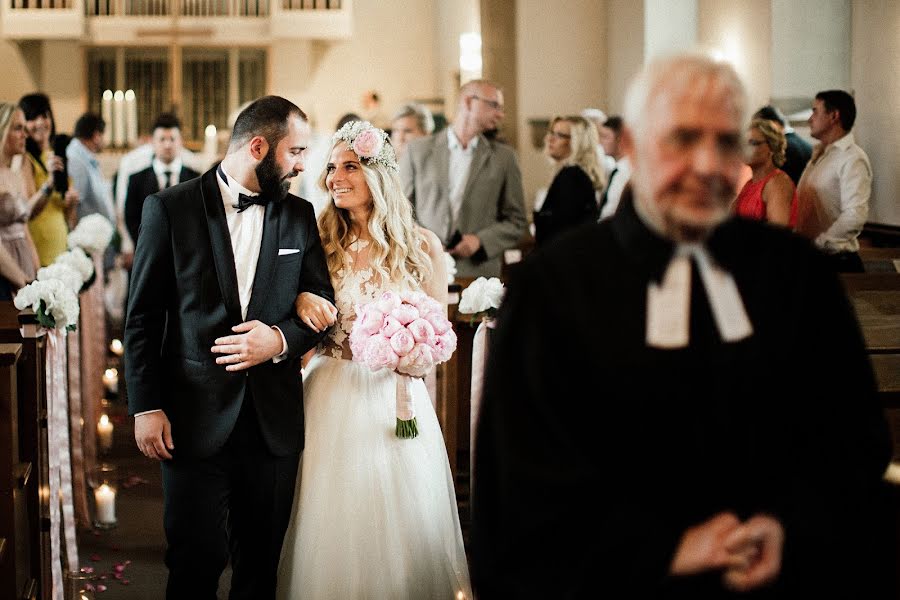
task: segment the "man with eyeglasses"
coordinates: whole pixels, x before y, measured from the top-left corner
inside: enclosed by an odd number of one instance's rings
[[[503,94],[496,84],[486,80],[472,80],[460,88],[456,118],[450,127],[430,136],[412,141],[401,158],[400,171],[404,192],[413,204],[418,222],[441,238],[447,251],[456,259],[457,275],[464,278],[500,276],[503,252],[516,246],[525,234],[527,226],[521,177],[516,155],[510,147],[485,135],[499,127],[503,117]]]

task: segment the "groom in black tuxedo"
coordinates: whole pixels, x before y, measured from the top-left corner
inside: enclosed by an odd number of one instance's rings
[[[165,502],[166,564],[169,569],[167,598],[215,598],[218,580],[230,558],[233,570],[230,599],[272,599],[283,536],[289,519],[304,428],[300,357],[322,338],[300,322],[293,309],[297,294],[308,291],[333,301],[333,293],[312,207],[308,202],[287,193],[290,179],[301,172],[309,131],[305,114],[291,102],[273,95],[257,99],[237,116],[228,152],[220,166],[195,179],[149,196],[144,203],[141,230],[134,258],[125,331],[126,380],[130,414],[134,414],[136,443],[144,455],[161,461]]]

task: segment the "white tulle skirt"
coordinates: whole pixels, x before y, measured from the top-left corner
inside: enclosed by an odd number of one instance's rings
[[[452,477],[442,434],[424,382],[414,379],[412,389],[419,435],[411,440],[396,438],[395,375],[385,370],[374,373],[363,365],[318,354],[306,367],[304,386],[306,434],[292,517],[286,534],[279,571],[277,597],[282,600],[432,599],[455,600],[461,596],[472,599]]]

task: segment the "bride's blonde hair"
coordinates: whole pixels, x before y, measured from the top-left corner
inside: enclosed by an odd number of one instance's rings
[[[413,212],[411,204],[402,191],[402,186],[396,169],[377,163],[360,160],[362,169],[372,200],[372,206],[368,221],[368,230],[372,240],[368,263],[384,280],[407,284],[412,287],[418,287],[432,275],[432,264],[427,249],[427,242],[413,218]],[[354,241],[349,211],[337,207],[332,198],[318,219],[319,231],[329,271],[333,276],[350,265],[349,256],[346,250],[347,246]],[[327,166],[319,178],[319,187],[330,194],[325,182],[327,174]],[[339,139],[332,147],[332,151],[342,143],[351,149],[348,143]]]

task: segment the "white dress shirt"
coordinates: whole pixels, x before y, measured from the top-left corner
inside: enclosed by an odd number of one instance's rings
[[[152,167],[156,176],[160,191],[179,183],[180,173],[182,169],[182,162],[180,158],[176,157],[168,166],[157,158],[153,158]],[[167,179],[166,173],[169,174]]]
[[[452,218],[449,231],[444,239],[449,239],[455,229],[459,214],[464,198],[465,187],[468,179],[474,152],[477,147],[479,140],[478,136],[474,137],[469,143],[468,147],[464,148],[452,129],[448,126],[447,131],[448,147],[450,152],[448,177],[449,187],[449,197]]]
[[[627,157],[623,157],[616,162],[615,169],[610,174],[611,178],[608,182],[608,192],[606,192],[607,199],[601,211],[600,220],[613,215],[618,207],[624,188],[630,178],[630,162]]]
[[[815,238],[815,244],[828,253],[855,252],[859,250],[858,237],[867,219],[871,192],[872,170],[867,154],[856,144],[852,133],[849,133],[825,147],[817,146],[798,183],[798,195],[801,202],[809,202],[814,206],[819,227],[822,231]],[[803,223],[798,223],[798,230],[803,233],[805,228]]]

